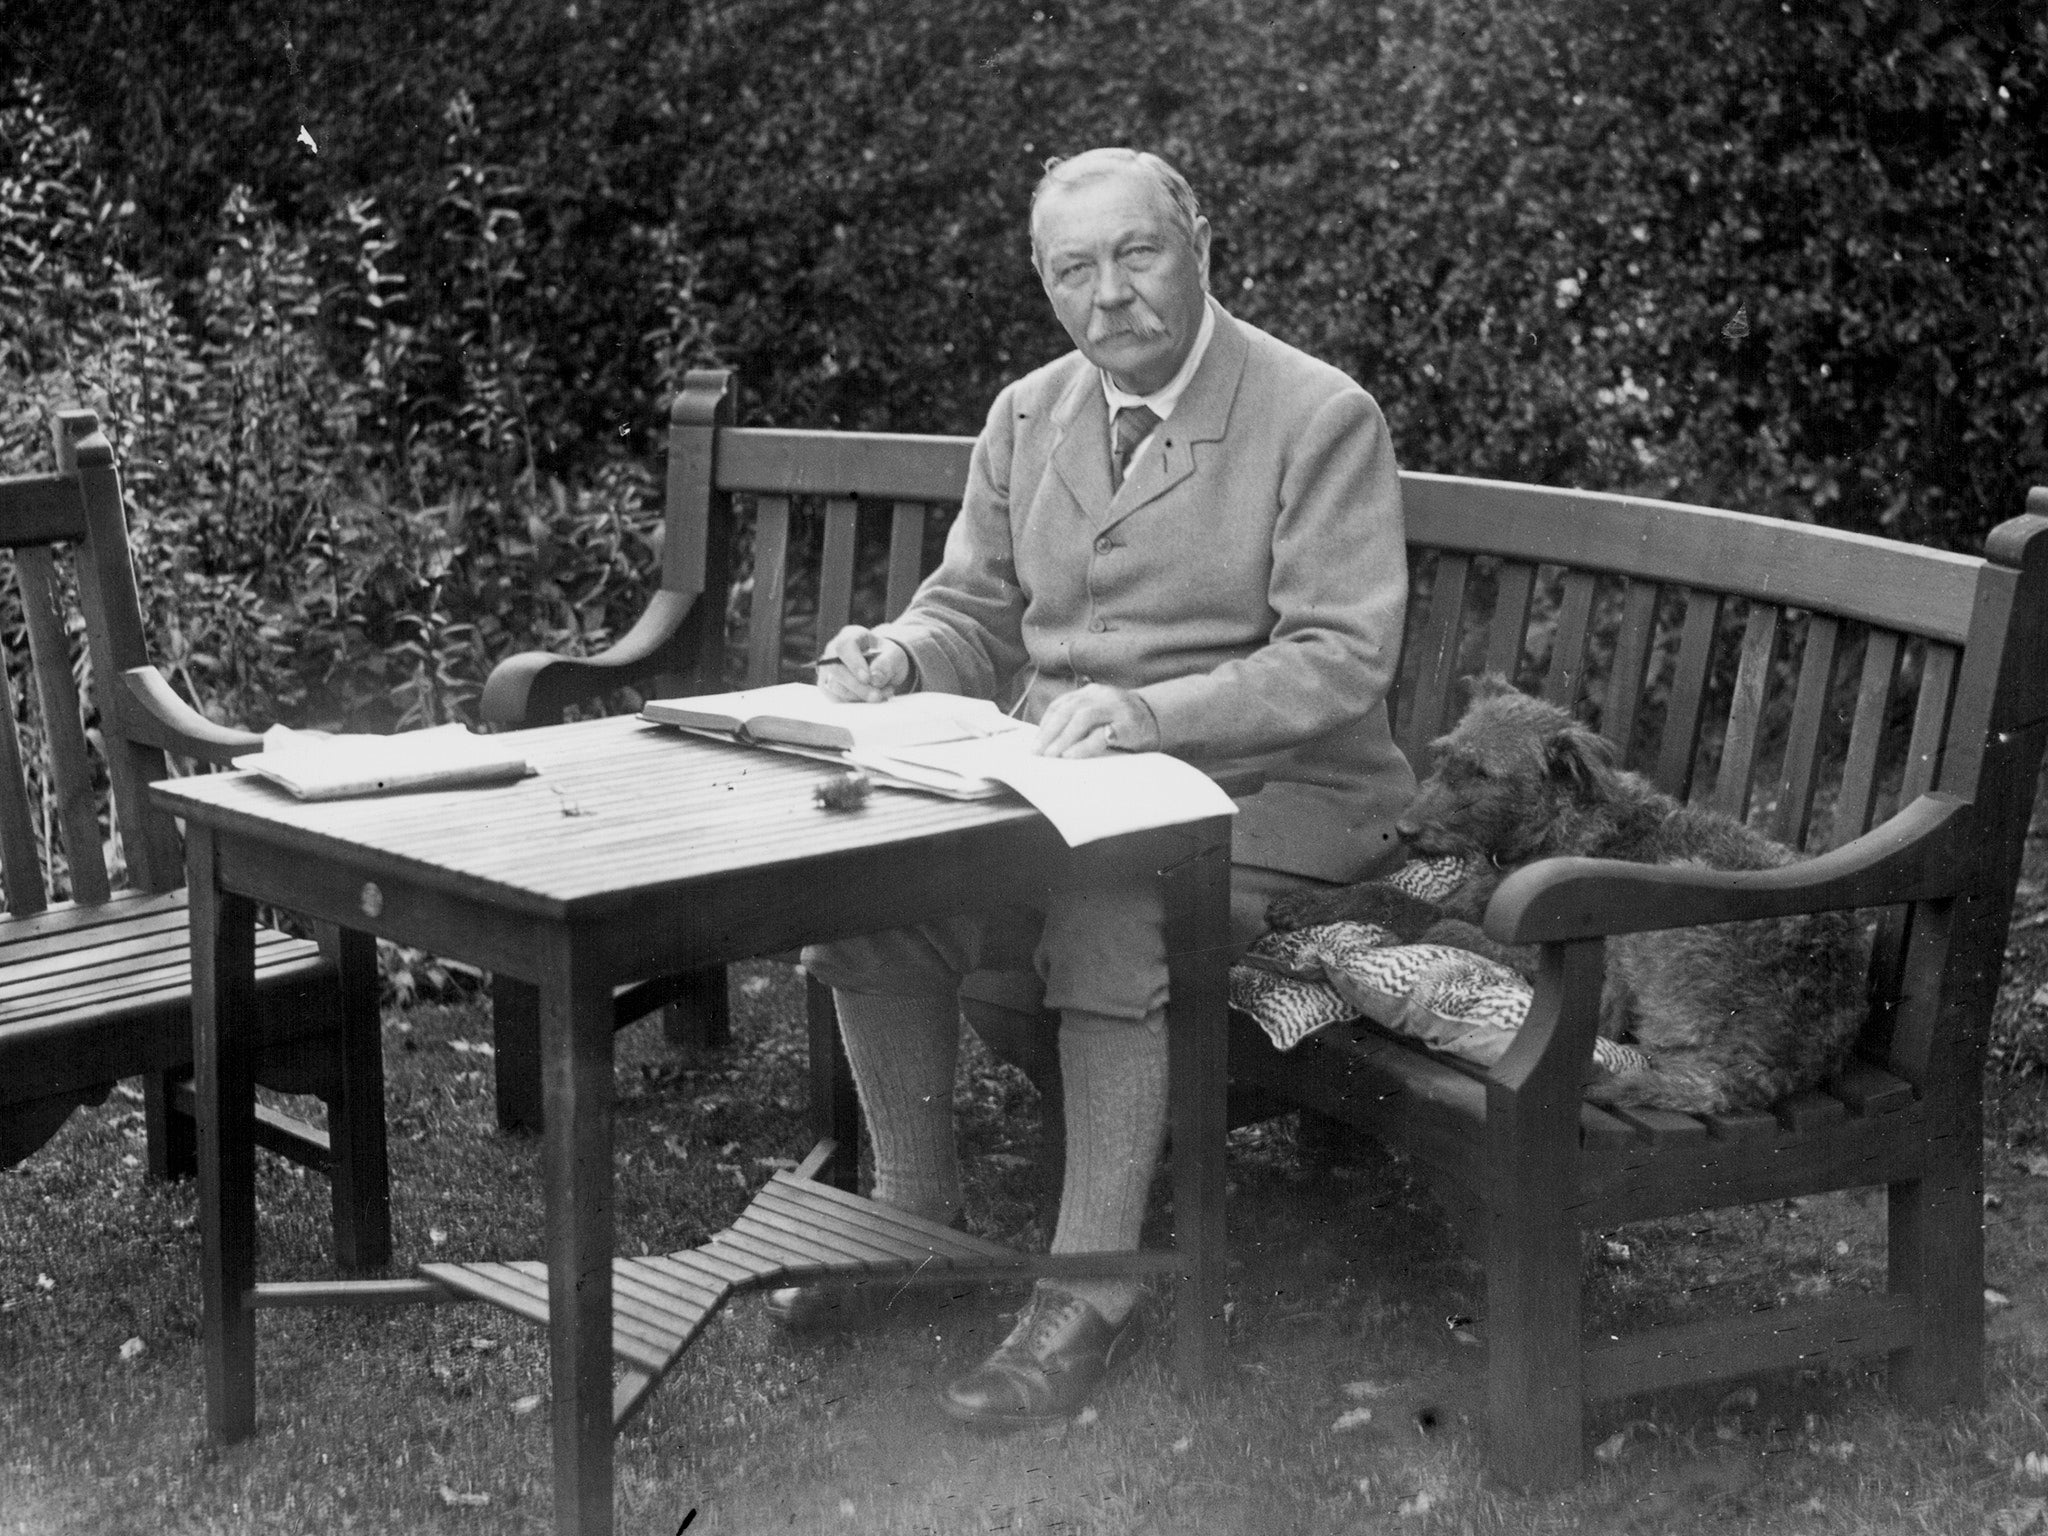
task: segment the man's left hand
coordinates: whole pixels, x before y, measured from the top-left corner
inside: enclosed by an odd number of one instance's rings
[[[1045,756],[1079,758],[1098,756],[1113,750],[1138,751],[1157,748],[1157,726],[1149,707],[1131,691],[1098,684],[1087,684],[1054,700],[1040,721],[1037,752]]]

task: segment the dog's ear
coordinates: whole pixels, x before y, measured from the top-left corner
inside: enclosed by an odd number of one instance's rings
[[[1583,801],[1599,797],[1615,767],[1615,750],[1603,736],[1575,723],[1559,731],[1545,742],[1546,766],[1551,777],[1567,784],[1575,798]]]
[[[1488,699],[1516,692],[1511,682],[1499,672],[1489,671],[1467,679],[1467,705],[1475,705]]]

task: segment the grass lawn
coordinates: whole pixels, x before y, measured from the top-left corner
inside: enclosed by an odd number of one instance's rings
[[[1495,1488],[1484,1475],[1476,1419],[1479,1278],[1406,1170],[1368,1148],[1304,1149],[1289,1120],[1238,1134],[1232,1148],[1232,1380],[1204,1399],[1178,1393],[1166,1368],[1164,1313],[1093,1412],[1051,1431],[990,1438],[958,1430],[934,1406],[932,1384],[971,1364],[1000,1337],[1017,1293],[967,1296],[875,1334],[821,1340],[783,1338],[748,1297],[718,1318],[618,1445],[618,1529],[633,1533],[714,1532],[1316,1533],[1335,1532],[2048,1532],[2048,1093],[2028,1079],[1991,1082],[1990,1351],[1985,1409],[1926,1421],[1895,1412],[1876,1369],[1808,1374],[1624,1404],[1594,1424],[1594,1471],[1567,1497],[1532,1501]],[[69,1532],[539,1532],[551,1529],[544,1341],[537,1328],[484,1306],[262,1314],[257,1438],[225,1449],[202,1435],[194,1189],[143,1181],[140,1104],[120,1092],[0,1180],[0,1536]],[[682,1059],[647,1022],[620,1037],[616,1155],[620,1251],[664,1251],[700,1242],[732,1218],[775,1161],[803,1154],[800,993],[789,970],[761,965],[736,972],[736,1048],[725,1058]],[[398,1261],[539,1255],[538,1143],[494,1131],[486,1011],[477,1003],[391,1012],[385,1026]],[[1882,1196],[1869,1192],[1602,1233],[1588,1303],[1593,1324],[1779,1301],[1882,1280]],[[1037,1103],[1028,1083],[971,1049],[959,1092],[975,1230],[1042,1247],[1054,1201],[1036,1171]],[[264,1156],[259,1181],[266,1279],[326,1274],[326,1184]],[[2002,1008],[2026,1010],[2048,973],[2048,902],[2027,884]]]

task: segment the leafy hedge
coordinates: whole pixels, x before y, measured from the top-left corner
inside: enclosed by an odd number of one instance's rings
[[[11,0],[0,33],[17,98],[0,151],[28,142],[50,167],[7,225],[6,446],[38,408],[77,388],[108,402],[165,571],[195,624],[182,661],[199,695],[229,712],[376,721],[460,713],[491,658],[527,643],[597,643],[631,611],[648,565],[660,400],[685,365],[719,359],[742,369],[752,421],[971,432],[1001,382],[1063,346],[1027,265],[1021,211],[1042,158],[1102,141],[1154,144],[1186,169],[1216,222],[1215,286],[1235,311],[1347,367],[1381,398],[1408,466],[1653,492],[1969,547],[2047,473],[2048,18],[2020,0],[1597,5],[1593,0],[1090,0],[722,0],[253,0],[233,6],[78,6]]]

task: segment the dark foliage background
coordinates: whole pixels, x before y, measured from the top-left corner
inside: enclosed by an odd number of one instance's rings
[[[597,645],[631,617],[654,552],[660,406],[684,367],[716,360],[742,369],[751,421],[971,433],[1001,382],[1063,347],[1026,262],[1021,213],[1042,158],[1106,141],[1155,145],[1188,171],[1216,225],[1215,287],[1234,311],[1349,369],[1382,400],[1407,466],[1654,493],[1969,547],[2047,473],[2048,15],[2021,0],[1630,3],[1611,0],[1091,0],[245,0],[234,5],[9,0],[0,43],[0,448],[12,468],[44,462],[42,411],[74,396],[100,402],[120,439],[170,664],[205,705],[230,715],[377,726],[463,714],[492,659],[527,644]]]

